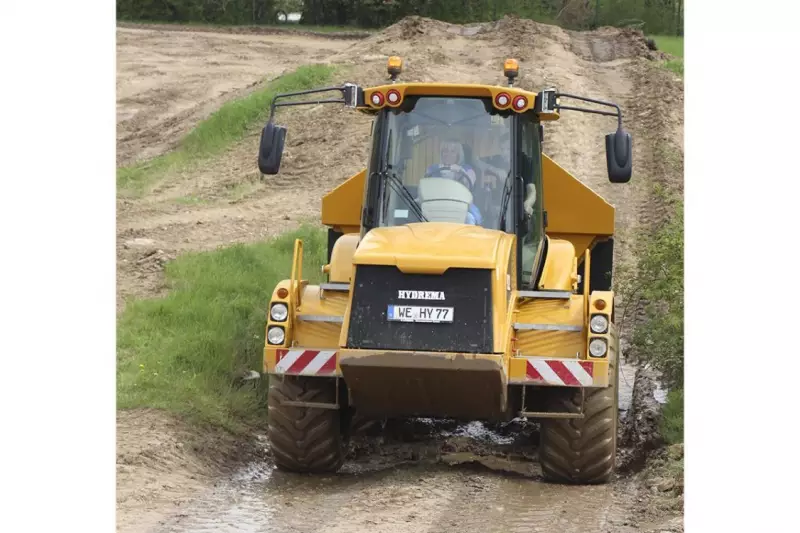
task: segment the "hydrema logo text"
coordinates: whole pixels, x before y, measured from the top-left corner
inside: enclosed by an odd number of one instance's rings
[[[445,294],[441,291],[422,291],[402,290],[398,290],[398,299],[425,300],[445,300]]]

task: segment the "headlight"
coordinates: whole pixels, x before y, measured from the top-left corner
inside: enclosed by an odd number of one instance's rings
[[[591,318],[590,323],[590,327],[592,332],[597,334],[606,333],[608,326],[608,319],[603,315],[596,315]]]
[[[601,357],[605,355],[607,351],[607,344],[605,340],[599,338],[595,338],[590,341],[589,346],[589,352],[592,357]]]
[[[279,345],[284,343],[285,337],[285,333],[283,327],[274,326],[269,328],[267,335],[268,343],[274,345]]]
[[[270,315],[272,319],[276,321],[281,322],[285,321],[288,315],[288,309],[286,305],[282,303],[275,303],[271,308]]]

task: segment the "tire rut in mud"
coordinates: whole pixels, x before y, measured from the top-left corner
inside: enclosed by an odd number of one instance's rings
[[[529,437],[533,428],[521,426],[517,422],[495,431],[483,424],[461,424],[446,420],[413,419],[393,422],[395,426],[376,441],[374,454],[347,461],[342,471],[334,475],[297,475],[272,468],[269,463],[247,465],[231,478],[221,483],[169,517],[154,531],[175,533],[204,530],[231,532],[245,528],[264,532],[283,531],[326,533],[377,529],[384,532],[433,533],[488,530],[493,531],[548,531],[555,527],[565,533],[592,531],[613,531],[617,533],[674,530],[664,527],[650,529],[643,510],[649,502],[646,490],[637,479],[619,479],[604,485],[578,486],[542,483],[539,475],[523,475],[465,461],[450,464],[425,456],[425,446],[441,448],[443,443],[489,454],[515,447],[505,438],[518,432]],[[416,461],[393,454],[403,447],[415,446],[420,452]],[[484,459],[498,459],[497,455],[485,455]]]

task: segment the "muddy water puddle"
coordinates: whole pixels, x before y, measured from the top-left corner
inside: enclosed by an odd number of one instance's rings
[[[220,486],[161,524],[156,532],[269,532],[324,533],[365,531],[394,533],[493,531],[514,532],[558,531],[562,533],[596,531],[621,531],[618,527],[625,523],[624,511],[615,492],[615,485],[574,487],[546,484],[533,479],[525,479],[449,467],[420,465],[366,472],[358,471],[325,477],[288,474],[267,466],[251,466],[239,476]]]
[[[355,453],[338,474],[325,476],[289,474],[276,469],[269,463],[249,465],[173,514],[152,531],[160,533],[248,532],[337,533],[368,531],[373,533],[514,532],[622,532],[637,531],[628,526],[632,499],[629,485],[622,481],[600,486],[566,486],[542,482],[534,448],[527,446],[528,453],[516,453],[520,426],[523,434],[530,430],[523,424],[510,431],[476,422],[460,424],[415,418],[402,431],[404,442],[373,437],[360,453]],[[620,407],[623,413],[630,407],[634,373],[623,366],[620,381]]]

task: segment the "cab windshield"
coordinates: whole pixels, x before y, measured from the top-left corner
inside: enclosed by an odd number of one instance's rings
[[[379,226],[394,226],[423,221],[474,224],[490,229],[500,229],[501,211],[509,209],[512,182],[510,178],[511,160],[510,135],[512,122],[509,113],[496,111],[488,98],[470,98],[407,96],[399,109],[389,109],[385,117],[386,127],[380,148],[382,163]]]

